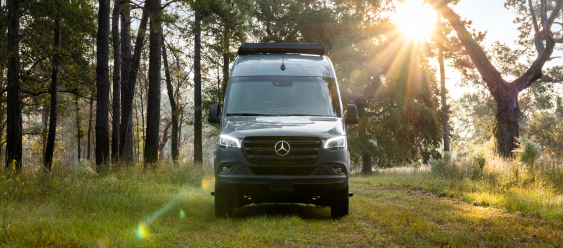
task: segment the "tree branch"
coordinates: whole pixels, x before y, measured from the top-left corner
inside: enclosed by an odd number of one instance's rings
[[[438,3],[433,4],[434,9],[442,14],[443,17],[449,21],[456,32],[459,40],[466,48],[467,53],[470,57],[486,84],[492,95],[496,98],[500,92],[500,89],[503,85],[498,82],[505,82],[502,78],[501,74],[498,71],[492,64],[483,50],[477,42],[473,38],[466,28],[459,15],[454,12],[451,8],[444,4]]]
[[[539,28],[537,22],[537,18],[533,7],[532,0],[528,0],[528,2],[532,18],[534,28],[535,32],[535,33],[539,33]]]

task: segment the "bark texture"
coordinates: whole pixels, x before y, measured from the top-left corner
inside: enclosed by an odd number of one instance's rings
[[[112,26],[113,52],[114,57],[113,78],[113,85],[112,128],[112,134],[111,151],[112,161],[117,161],[119,153],[119,142],[120,135],[119,137],[120,114],[121,114],[120,107],[121,83],[121,49],[119,31],[119,25],[121,4],[121,0],[114,0],[114,7],[112,15]]]
[[[194,37],[194,48],[195,52],[194,57],[194,164],[197,166],[201,166],[203,158],[202,149],[202,130],[201,87],[201,23],[202,15],[201,10],[195,10]]]
[[[8,171],[12,171],[17,174],[22,173],[22,119],[21,96],[21,87],[18,74],[19,66],[19,0],[7,0],[8,16],[8,54],[7,77],[7,119],[6,162],[6,167]]]
[[[161,24],[160,22],[161,6],[160,0],[149,0],[146,2],[151,18],[150,24],[149,47],[149,73],[148,78],[149,80],[147,112],[147,120],[145,144],[144,157],[145,167],[154,166],[158,160],[158,155],[160,128],[160,114],[161,92],[160,82],[161,78],[160,72],[161,70]]]
[[[99,173],[107,173],[109,169],[110,150],[109,127],[109,95],[110,89],[108,59],[109,48],[110,14],[110,0],[99,0],[98,32],[97,35],[96,79],[97,93],[96,123],[95,127],[96,143],[95,151],[96,157],[96,171]]]
[[[130,25],[131,27],[130,2],[123,2],[120,9],[121,11],[120,15],[121,19],[120,26],[121,26],[120,39],[121,53],[120,51],[121,59],[121,117],[119,130],[120,136],[119,141],[120,141],[118,150],[121,161],[127,164],[133,164],[134,157],[133,138],[133,133],[131,131],[124,133],[127,130],[133,130],[131,118],[126,122],[127,126],[126,129],[123,128],[123,115],[131,112],[131,110],[128,112],[124,109],[126,105],[126,95],[131,93],[128,90],[130,82],[129,75],[134,72],[131,72],[132,55]],[[140,28],[144,30],[146,27],[146,15],[143,24]],[[134,86],[133,87],[133,94],[134,92]]]
[[[167,91],[171,109],[172,116],[171,120],[172,124],[171,136],[171,157],[174,164],[178,164],[179,160],[178,134],[179,125],[178,120],[179,114],[174,94],[170,72],[170,69],[167,58],[167,54],[166,47],[163,41],[162,48],[162,56],[165,69],[165,74]]]
[[[122,111],[120,129],[120,149],[119,147],[120,157],[127,163],[132,164],[134,159],[133,152],[133,127],[132,123],[133,103],[138,72],[139,68],[142,49],[144,45],[145,33],[149,15],[143,12],[135,44],[135,50],[133,56],[130,60],[129,66],[129,70],[127,74],[127,82],[122,89]],[[126,39],[121,39],[122,44],[127,43]],[[122,29],[122,33],[129,33]],[[125,70],[124,66],[121,70]]]

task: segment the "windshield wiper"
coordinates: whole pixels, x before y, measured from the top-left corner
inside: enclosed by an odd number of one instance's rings
[[[272,116],[268,114],[249,113],[228,113],[227,116]]]
[[[306,114],[282,114],[277,116],[317,116],[315,117],[321,116],[330,117],[328,116],[322,115]]]

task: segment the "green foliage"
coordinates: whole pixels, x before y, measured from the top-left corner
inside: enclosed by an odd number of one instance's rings
[[[537,143],[532,140],[525,137],[523,137],[519,139],[519,147],[515,151],[519,160],[529,167],[534,167],[534,165],[536,161],[540,156],[542,151],[540,144]]]
[[[560,113],[563,105],[560,97],[557,97],[557,101],[556,105],[555,114],[551,113],[551,111],[540,111],[533,114],[531,122],[527,125],[526,133],[529,137],[537,141],[542,146],[545,151],[545,153],[555,158],[563,158],[563,115]]]

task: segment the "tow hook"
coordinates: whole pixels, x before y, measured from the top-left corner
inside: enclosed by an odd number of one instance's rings
[[[349,194],[349,197],[353,197],[354,193],[353,195],[353,192],[349,192],[348,196]]]
[[[210,195],[215,196],[215,192],[214,191],[210,193],[212,194]]]

